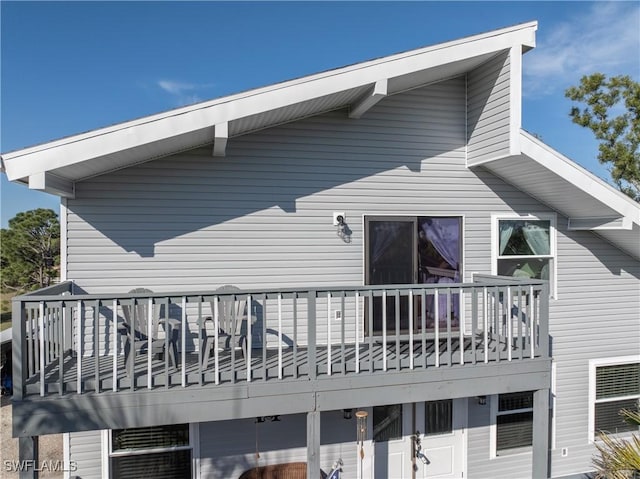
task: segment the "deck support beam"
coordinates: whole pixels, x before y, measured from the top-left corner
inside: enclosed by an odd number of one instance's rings
[[[541,389],[534,391],[533,399],[533,436],[532,473],[531,477],[534,479],[547,479],[549,475],[549,389]]]
[[[307,478],[315,478],[320,477],[320,411],[314,411],[307,412],[307,422],[306,426],[307,434]]]
[[[26,436],[18,438],[18,449],[19,461],[18,466],[20,479],[38,479],[38,436]]]

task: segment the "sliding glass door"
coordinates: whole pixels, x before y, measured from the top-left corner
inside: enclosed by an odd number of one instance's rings
[[[416,251],[413,245],[416,234],[416,226],[414,222],[397,219],[368,220],[368,242],[369,258],[367,270],[369,280],[367,284],[410,284],[418,281],[414,266],[416,261]]]
[[[459,283],[462,277],[461,264],[461,254],[462,222],[460,217],[411,216],[401,217],[365,217],[365,281],[367,285],[383,285],[427,283]],[[396,307],[396,299],[392,295],[388,295],[384,306],[382,297],[375,297],[372,303],[373,313],[373,330],[370,334],[381,334],[383,327],[383,308],[386,312],[386,331],[392,333],[396,331],[396,319],[399,319],[400,332],[405,333],[409,332],[409,304],[406,296],[400,298],[399,307]],[[451,315],[452,327],[459,327],[459,301],[458,294],[438,296],[438,309],[435,305],[436,297],[428,294],[425,307],[427,313],[426,325],[429,330],[434,327],[436,308],[438,311],[438,321],[446,325],[447,315]],[[422,306],[420,297],[416,297],[414,307],[414,330],[418,330],[421,323]],[[399,318],[395,317],[399,309]]]

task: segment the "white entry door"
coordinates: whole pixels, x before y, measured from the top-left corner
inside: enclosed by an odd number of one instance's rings
[[[373,420],[374,472],[374,479],[411,479],[411,440],[410,405],[395,404],[397,405],[379,406],[373,408]]]
[[[466,466],[464,436],[466,416],[466,399],[431,402],[377,407],[373,410],[374,474],[375,479],[461,479]],[[420,445],[423,456],[414,458],[415,445],[413,437],[417,429],[420,433]]]
[[[447,400],[421,403],[416,403],[416,424],[420,425],[421,436],[420,440],[421,452],[424,456],[416,458],[416,478],[427,479],[462,479],[466,464],[464,435],[466,426],[467,408],[467,403],[466,399]]]

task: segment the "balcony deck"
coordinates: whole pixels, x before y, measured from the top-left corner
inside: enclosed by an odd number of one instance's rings
[[[446,339],[441,339],[437,348],[434,339],[426,339],[424,354],[421,343],[415,342],[412,347],[403,339],[398,350],[395,343],[386,345],[386,370],[383,344],[377,341],[371,347],[367,344],[358,346],[360,365],[366,365],[365,371],[357,371],[356,345],[345,345],[343,359],[341,350],[337,360],[333,361],[331,375],[328,370],[329,360],[327,347],[317,347],[316,352],[317,377],[346,376],[365,373],[402,371],[428,369],[450,365],[505,362],[531,357],[531,348],[512,346],[510,359],[507,343],[504,338],[488,340],[486,351],[481,337],[475,337],[476,347],[472,345],[473,337],[465,336],[460,349],[460,338],[451,339],[450,348]],[[247,361],[239,351],[235,351],[235,368],[232,364],[230,351],[219,357],[217,379],[212,365],[213,357],[201,370],[198,352],[186,353],[184,376],[181,365],[166,370],[163,358],[154,358],[152,362],[152,389],[158,387],[182,387],[183,375],[185,380],[185,386],[228,385],[247,381]],[[134,371],[135,383],[133,387],[122,356],[116,358],[116,385],[113,380],[113,357],[91,356],[83,359],[82,368],[90,372],[81,381],[84,393],[95,392],[144,389],[148,387],[148,363],[144,357],[136,362]],[[265,362],[261,350],[254,350],[251,360],[251,381],[309,380],[309,360],[308,347],[298,347],[295,356],[292,348],[284,348],[280,359],[278,349],[265,350]],[[45,389],[48,394],[60,393],[60,384],[64,384],[64,394],[77,393],[78,361],[74,353],[67,353],[63,359],[63,368],[59,368],[59,362],[51,363],[45,372]],[[37,373],[26,380],[26,395],[38,395],[40,390],[40,377]],[[99,370],[96,381],[96,359]],[[60,382],[60,370],[64,376]]]
[[[135,426],[158,419],[138,419],[132,412],[147,400],[140,395],[151,394],[165,415],[180,401],[198,401],[208,412],[215,401],[219,416],[250,417],[270,408],[277,410],[286,398],[289,408],[304,410],[355,401],[350,394],[373,394],[364,401],[380,401],[432,381],[449,384],[448,394],[484,394],[514,386],[500,383],[509,374],[522,388],[525,380],[543,384],[548,371],[548,283],[496,277],[477,277],[473,284],[408,285],[256,291],[221,291],[179,294],[136,292],[123,295],[73,295],[71,283],[14,299],[14,318],[22,318],[13,329],[14,405],[14,435],[70,430],[74,414],[86,414],[93,427]],[[125,323],[141,334],[152,331],[152,319],[157,317],[169,329],[157,328],[162,351],[175,351],[175,365],[168,355],[131,347]],[[66,416],[59,425],[34,425],[34,414],[46,403],[45,409]],[[95,423],[94,407],[131,411],[108,423]],[[227,410],[230,398],[249,401],[243,407]],[[222,347],[223,328],[232,328]],[[318,404],[319,391],[325,391],[324,406]],[[447,395],[447,388],[438,387],[438,394]],[[224,309],[234,313],[225,319]],[[299,407],[292,404],[298,393]]]

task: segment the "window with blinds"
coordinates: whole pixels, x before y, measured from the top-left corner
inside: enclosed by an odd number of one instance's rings
[[[522,392],[503,394],[499,395],[498,400],[498,410],[496,414],[496,453],[507,450],[531,446],[533,434],[533,391],[527,392]]]
[[[111,477],[120,479],[135,478],[156,478],[160,479],[181,478],[190,479],[192,475],[192,448],[190,441],[188,424],[173,425],[113,430],[111,432],[111,444],[110,465]]]
[[[625,422],[618,412],[623,409],[636,410],[640,397],[640,363],[627,363],[596,367],[595,380],[594,429],[596,433],[622,433],[637,430],[638,427]]]

